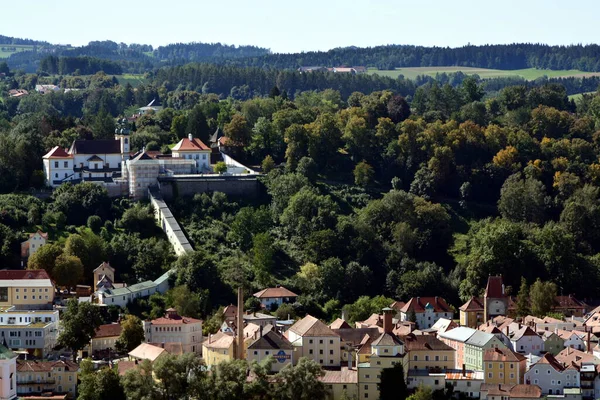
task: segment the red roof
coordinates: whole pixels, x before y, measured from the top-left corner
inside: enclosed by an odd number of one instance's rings
[[[492,349],[487,349],[484,354],[483,360],[485,361],[518,362],[522,361],[526,359],[526,357],[518,353],[514,352],[507,348],[496,348]]]
[[[274,298],[293,297],[297,297],[297,294],[294,293],[282,286],[274,288],[267,288],[254,294],[254,297],[261,298]]]
[[[485,297],[492,298],[503,298],[505,297],[503,281],[501,276],[489,276],[485,292]]]
[[[471,297],[468,301],[459,308],[459,310],[467,312],[471,312],[484,311],[484,306],[482,302],[481,298],[475,297]]]
[[[117,323],[115,324],[107,324],[101,325],[97,328],[95,333],[94,338],[100,338],[120,336],[122,329],[121,325]]]
[[[38,234],[42,237],[47,240],[48,238],[48,233],[45,233],[39,230],[38,231],[34,233],[30,233],[29,236],[31,238]]]
[[[583,302],[570,295],[568,296],[556,296],[555,300],[556,304],[555,309],[564,309],[562,308],[571,309],[586,309],[588,306]]]
[[[171,309],[167,310],[167,313],[165,317],[158,318],[151,321],[152,325],[170,325],[191,324],[201,322],[201,320],[188,317],[183,317],[178,315],[175,310],[171,308]]]
[[[172,149],[172,151],[200,151],[204,150],[206,151],[210,151],[210,148],[199,139],[197,138],[192,138],[191,140],[188,138],[184,138],[179,141]]]
[[[0,280],[10,280],[31,279],[51,279],[45,270],[0,270]]]
[[[58,146],[54,146],[48,153],[43,156],[43,158],[72,158],[72,155],[68,154],[66,150]]]
[[[413,297],[401,308],[400,312],[407,313],[413,311],[420,313],[424,312],[426,305],[428,304],[432,306],[435,312],[451,312],[450,308],[446,302],[442,297],[434,296],[436,297]]]

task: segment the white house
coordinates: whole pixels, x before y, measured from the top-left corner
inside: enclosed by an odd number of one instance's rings
[[[309,315],[300,320],[291,327],[284,334],[291,344],[297,348],[297,358],[306,357],[315,361],[324,367],[339,367],[341,358],[340,353],[340,336],[321,321]]]
[[[511,341],[514,351],[523,354],[530,354],[539,355],[543,352],[544,348],[544,342],[541,336],[536,333],[528,326],[523,326],[511,335]]]
[[[98,304],[109,305],[114,305],[122,307],[126,306],[131,301],[137,298],[143,298],[148,297],[155,293],[165,293],[169,288],[169,277],[173,270],[170,270],[154,281],[147,281],[135,284],[127,287],[115,288],[110,285],[106,285],[98,289],[94,294],[97,300]]]
[[[143,321],[146,342],[159,344],[170,343],[180,343],[184,353],[195,353],[200,354],[202,349],[203,334],[202,331],[202,320],[180,316],[174,308],[168,308],[164,317],[159,318],[149,321]]]
[[[16,381],[17,377],[16,365],[17,355],[3,345],[0,345],[0,399],[12,400],[17,398],[17,385]]]
[[[442,318],[453,319],[453,311],[442,297],[434,296],[436,297],[421,297],[411,298],[400,310],[400,321],[406,321],[410,320],[410,314],[414,313],[418,330],[419,329],[428,329],[432,327],[438,319]]]
[[[555,332],[558,336],[564,340],[564,346],[565,348],[569,347],[576,350],[585,351],[585,342],[583,338],[574,331],[556,330]]]
[[[566,366],[559,362],[550,353],[546,353],[537,363],[531,366],[529,370],[525,373],[525,383],[530,384],[537,385],[541,388],[544,395],[562,395],[565,388],[575,388],[580,387],[580,381],[579,370],[574,366],[570,364]]]
[[[250,362],[255,361],[259,362],[271,355],[275,360],[271,367],[271,372],[278,372],[284,367],[289,364],[294,365],[294,346],[284,337],[274,331],[270,331],[261,336],[248,346],[246,359]]]
[[[29,234],[29,238],[25,241],[21,243],[21,257],[27,258],[34,254],[41,247],[47,243],[48,237],[48,233],[45,233],[38,230],[37,232]]]
[[[254,293],[254,297],[259,299],[263,308],[270,309],[273,305],[279,306],[284,303],[294,303],[298,295],[283,287],[278,285],[277,287],[273,288],[267,288],[260,291],[256,293]]]
[[[172,157],[195,160],[197,172],[202,173],[202,172],[209,173],[211,172],[210,161],[211,149],[199,139],[192,136],[190,133],[187,138],[181,139],[172,149]]]

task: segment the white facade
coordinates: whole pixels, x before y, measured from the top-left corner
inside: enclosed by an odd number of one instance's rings
[[[47,243],[47,234],[41,235],[43,234],[39,231],[30,235],[29,239],[21,243],[22,249],[22,256],[30,257],[32,255],[40,248]]]
[[[340,349],[340,336],[317,336],[303,337],[298,335],[290,329],[286,332],[288,335],[288,340],[297,348],[300,353],[296,359],[303,357],[306,357],[318,363],[324,367],[339,367],[341,362]]]
[[[579,371],[572,367],[562,370],[555,369],[552,365],[538,362],[530,368],[530,370],[525,373],[525,384],[532,384],[540,386],[544,395],[548,395],[563,394],[564,388],[569,388],[580,387]]]
[[[3,345],[0,354],[0,400],[9,400],[16,399],[17,393],[17,385],[16,381],[17,377],[16,366],[17,355],[8,350]]]
[[[152,321],[143,321],[146,342],[151,343],[181,343],[182,347],[184,353],[195,353],[200,354],[202,350],[203,333],[202,332],[202,321],[195,319],[184,317],[179,317],[168,310],[166,317],[157,319]]]
[[[585,343],[583,339],[573,332],[572,331],[571,335],[566,338],[563,337],[564,340],[565,338],[564,345],[565,348],[570,347],[577,350],[584,351],[585,349]]]
[[[155,293],[165,293],[170,288],[168,279],[173,270],[170,270],[154,281],[146,281],[126,287],[114,289],[104,288],[97,290],[94,294],[97,300],[98,304],[109,305],[114,305],[124,307],[131,301],[137,298],[143,298],[148,297]]]
[[[526,335],[528,336],[523,336],[517,340],[511,340],[514,351],[523,354],[532,354],[538,356],[544,351],[544,342],[542,338],[538,335]]]
[[[449,319],[453,319],[453,312],[435,312],[433,307],[426,307],[424,312],[416,312],[416,322],[419,329],[428,329],[432,327],[438,319],[443,318]],[[409,321],[408,313],[400,312],[400,321]]]

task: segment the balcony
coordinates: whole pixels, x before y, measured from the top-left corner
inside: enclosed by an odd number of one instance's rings
[[[17,380],[17,385],[34,385],[51,384],[55,384],[55,378],[44,378],[39,380],[35,379],[31,379]]]

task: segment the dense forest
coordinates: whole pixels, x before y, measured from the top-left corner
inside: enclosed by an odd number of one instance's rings
[[[114,263],[122,279],[130,282],[155,278],[167,268],[176,268],[177,295],[158,296],[132,304],[129,311],[142,316],[159,316],[168,305],[179,302],[206,319],[206,330],[213,330],[220,322],[210,317],[218,307],[234,300],[234,288],[241,284],[250,292],[278,282],[301,294],[298,304],[277,310],[281,316],[310,314],[327,319],[334,318],[345,304],[352,320],[366,317],[391,299],[406,300],[412,296],[442,295],[455,307],[471,295],[479,294],[489,274],[502,274],[509,289],[516,291],[523,276],[530,285],[537,279],[555,282],[563,293],[593,300],[600,277],[600,242],[596,236],[600,226],[600,165],[599,155],[600,94],[585,95],[576,103],[568,99],[566,87],[553,79],[514,85],[509,80],[490,91],[479,78],[448,74],[415,82],[363,75],[301,74],[294,72],[195,64],[158,70],[149,83],[133,88],[102,72],[88,77],[62,76],[59,82],[63,87],[81,86],[81,91],[7,98],[8,88],[30,86],[46,77],[12,72],[0,83],[0,193],[19,193],[44,189],[40,157],[54,145],[68,147],[75,138],[111,138],[116,118],[130,115],[137,108],[156,98],[164,107],[160,112],[147,114],[130,123],[132,151],[141,149],[170,151],[169,146],[190,133],[205,141],[219,127],[233,143],[232,154],[245,164],[262,166],[264,195],[256,201],[211,193],[173,200],[172,207],[197,251],[175,261],[160,234],[148,236],[151,213],[145,205],[109,199],[103,191],[85,185],[62,187],[44,202],[20,193],[0,197],[0,240],[4,265],[13,265],[23,234],[39,227],[51,231],[62,245],[46,259],[52,269],[61,256],[57,276],[76,256],[86,269],[107,259]]]
[[[59,46],[37,41],[0,36],[0,44],[43,44],[43,51],[36,49],[14,53],[6,60],[12,68],[32,72],[37,71],[41,60],[48,55],[70,57],[87,56],[119,62],[124,72],[143,73],[164,65],[180,65],[191,62],[205,62],[214,64],[284,70],[298,68],[302,66],[366,66],[386,70],[403,67],[454,66],[489,68],[508,70],[531,68],[556,70],[571,69],[593,72],[600,71],[600,45],[590,45],[554,46],[530,43],[499,45],[468,45],[456,48],[401,45],[391,45],[362,48],[352,47],[338,48],[327,51],[313,51],[298,53],[273,53],[268,49],[255,46],[236,46],[217,43],[176,43],[154,49],[151,45],[118,43],[111,41],[92,41],[87,45],[79,47]]]

